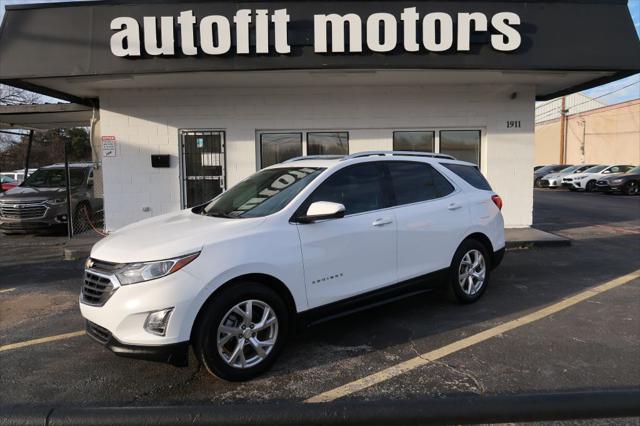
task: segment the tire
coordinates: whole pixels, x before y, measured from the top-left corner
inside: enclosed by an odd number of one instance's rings
[[[540,188],[541,186],[541,182],[542,178],[536,178],[534,181],[534,187],[536,188]]]
[[[596,190],[596,181],[594,180],[587,182],[585,189],[586,192],[595,192]]]
[[[243,381],[251,379],[266,371],[272,366],[283,347],[288,336],[289,328],[289,314],[284,302],[277,293],[264,284],[253,282],[238,282],[215,296],[205,307],[195,331],[194,342],[195,353],[200,361],[211,374],[228,381]],[[267,320],[275,318],[275,322],[264,328],[258,329],[260,321],[265,311],[266,306],[272,311]],[[250,322],[246,315],[249,302],[252,306],[252,318]],[[267,341],[275,339],[274,345],[268,346],[254,343]],[[257,348],[261,348],[263,354],[259,355]],[[246,314],[241,316],[236,308]],[[223,327],[230,332],[223,331]]]
[[[632,195],[636,195],[640,192],[639,185],[638,181],[631,181],[627,183],[626,183],[623,189],[624,194],[627,195],[631,196]]]
[[[472,239],[468,239],[461,244],[454,255],[449,271],[447,286],[450,298],[454,301],[464,304],[469,304],[477,301],[483,294],[489,284],[491,267],[488,252],[485,246],[477,240]],[[483,269],[476,267],[476,271],[481,272],[482,279],[478,286],[479,280],[470,277],[473,282],[470,284],[468,280],[463,280],[462,275],[467,273],[465,270],[469,261],[474,262],[477,255],[481,256],[480,265]]]

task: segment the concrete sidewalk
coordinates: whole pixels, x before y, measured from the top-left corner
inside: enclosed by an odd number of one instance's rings
[[[547,247],[571,246],[571,240],[567,238],[547,232],[534,228],[529,227],[527,228],[513,228],[505,229],[506,249],[521,249]]]
[[[506,244],[506,249],[520,249],[548,247],[568,246],[572,244],[570,239],[553,234],[533,228],[511,228],[505,230]],[[92,246],[103,237],[93,232],[88,232],[82,235],[77,236],[63,244],[63,254],[65,260],[80,260],[88,257]]]

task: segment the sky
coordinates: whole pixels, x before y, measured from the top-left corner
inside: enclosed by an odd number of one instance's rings
[[[591,97],[600,97],[599,100],[607,104],[613,104],[633,99],[640,98],[640,73],[627,78],[582,92]],[[640,38],[640,0],[628,0],[628,6],[638,35]],[[4,13],[4,5],[34,3],[49,3],[61,0],[0,0],[0,21]],[[67,0],[70,1],[87,1],[85,0]]]

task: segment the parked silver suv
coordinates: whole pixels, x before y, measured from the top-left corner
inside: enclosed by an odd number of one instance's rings
[[[44,230],[67,222],[68,218],[67,208],[65,168],[63,164],[55,164],[38,169],[19,186],[0,194],[0,230],[5,233]],[[69,165],[71,200],[71,210],[74,217],[74,223],[85,221],[91,216],[91,212],[102,209],[102,199],[94,198],[93,183],[93,168],[91,164],[78,163]]]

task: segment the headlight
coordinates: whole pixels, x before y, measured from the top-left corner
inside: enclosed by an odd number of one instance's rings
[[[586,175],[577,175],[579,176],[575,176],[574,179],[575,180],[581,180],[587,177]]]
[[[46,201],[47,204],[56,205],[66,203],[66,198],[58,198],[56,199],[50,199]]]
[[[623,181],[623,179],[619,178],[617,179],[615,179],[610,182],[614,183],[622,183]]]
[[[200,252],[184,256],[155,262],[145,262],[126,264],[115,273],[121,285],[128,285],[147,281],[163,277],[173,273],[181,269],[190,263],[198,257]]]

